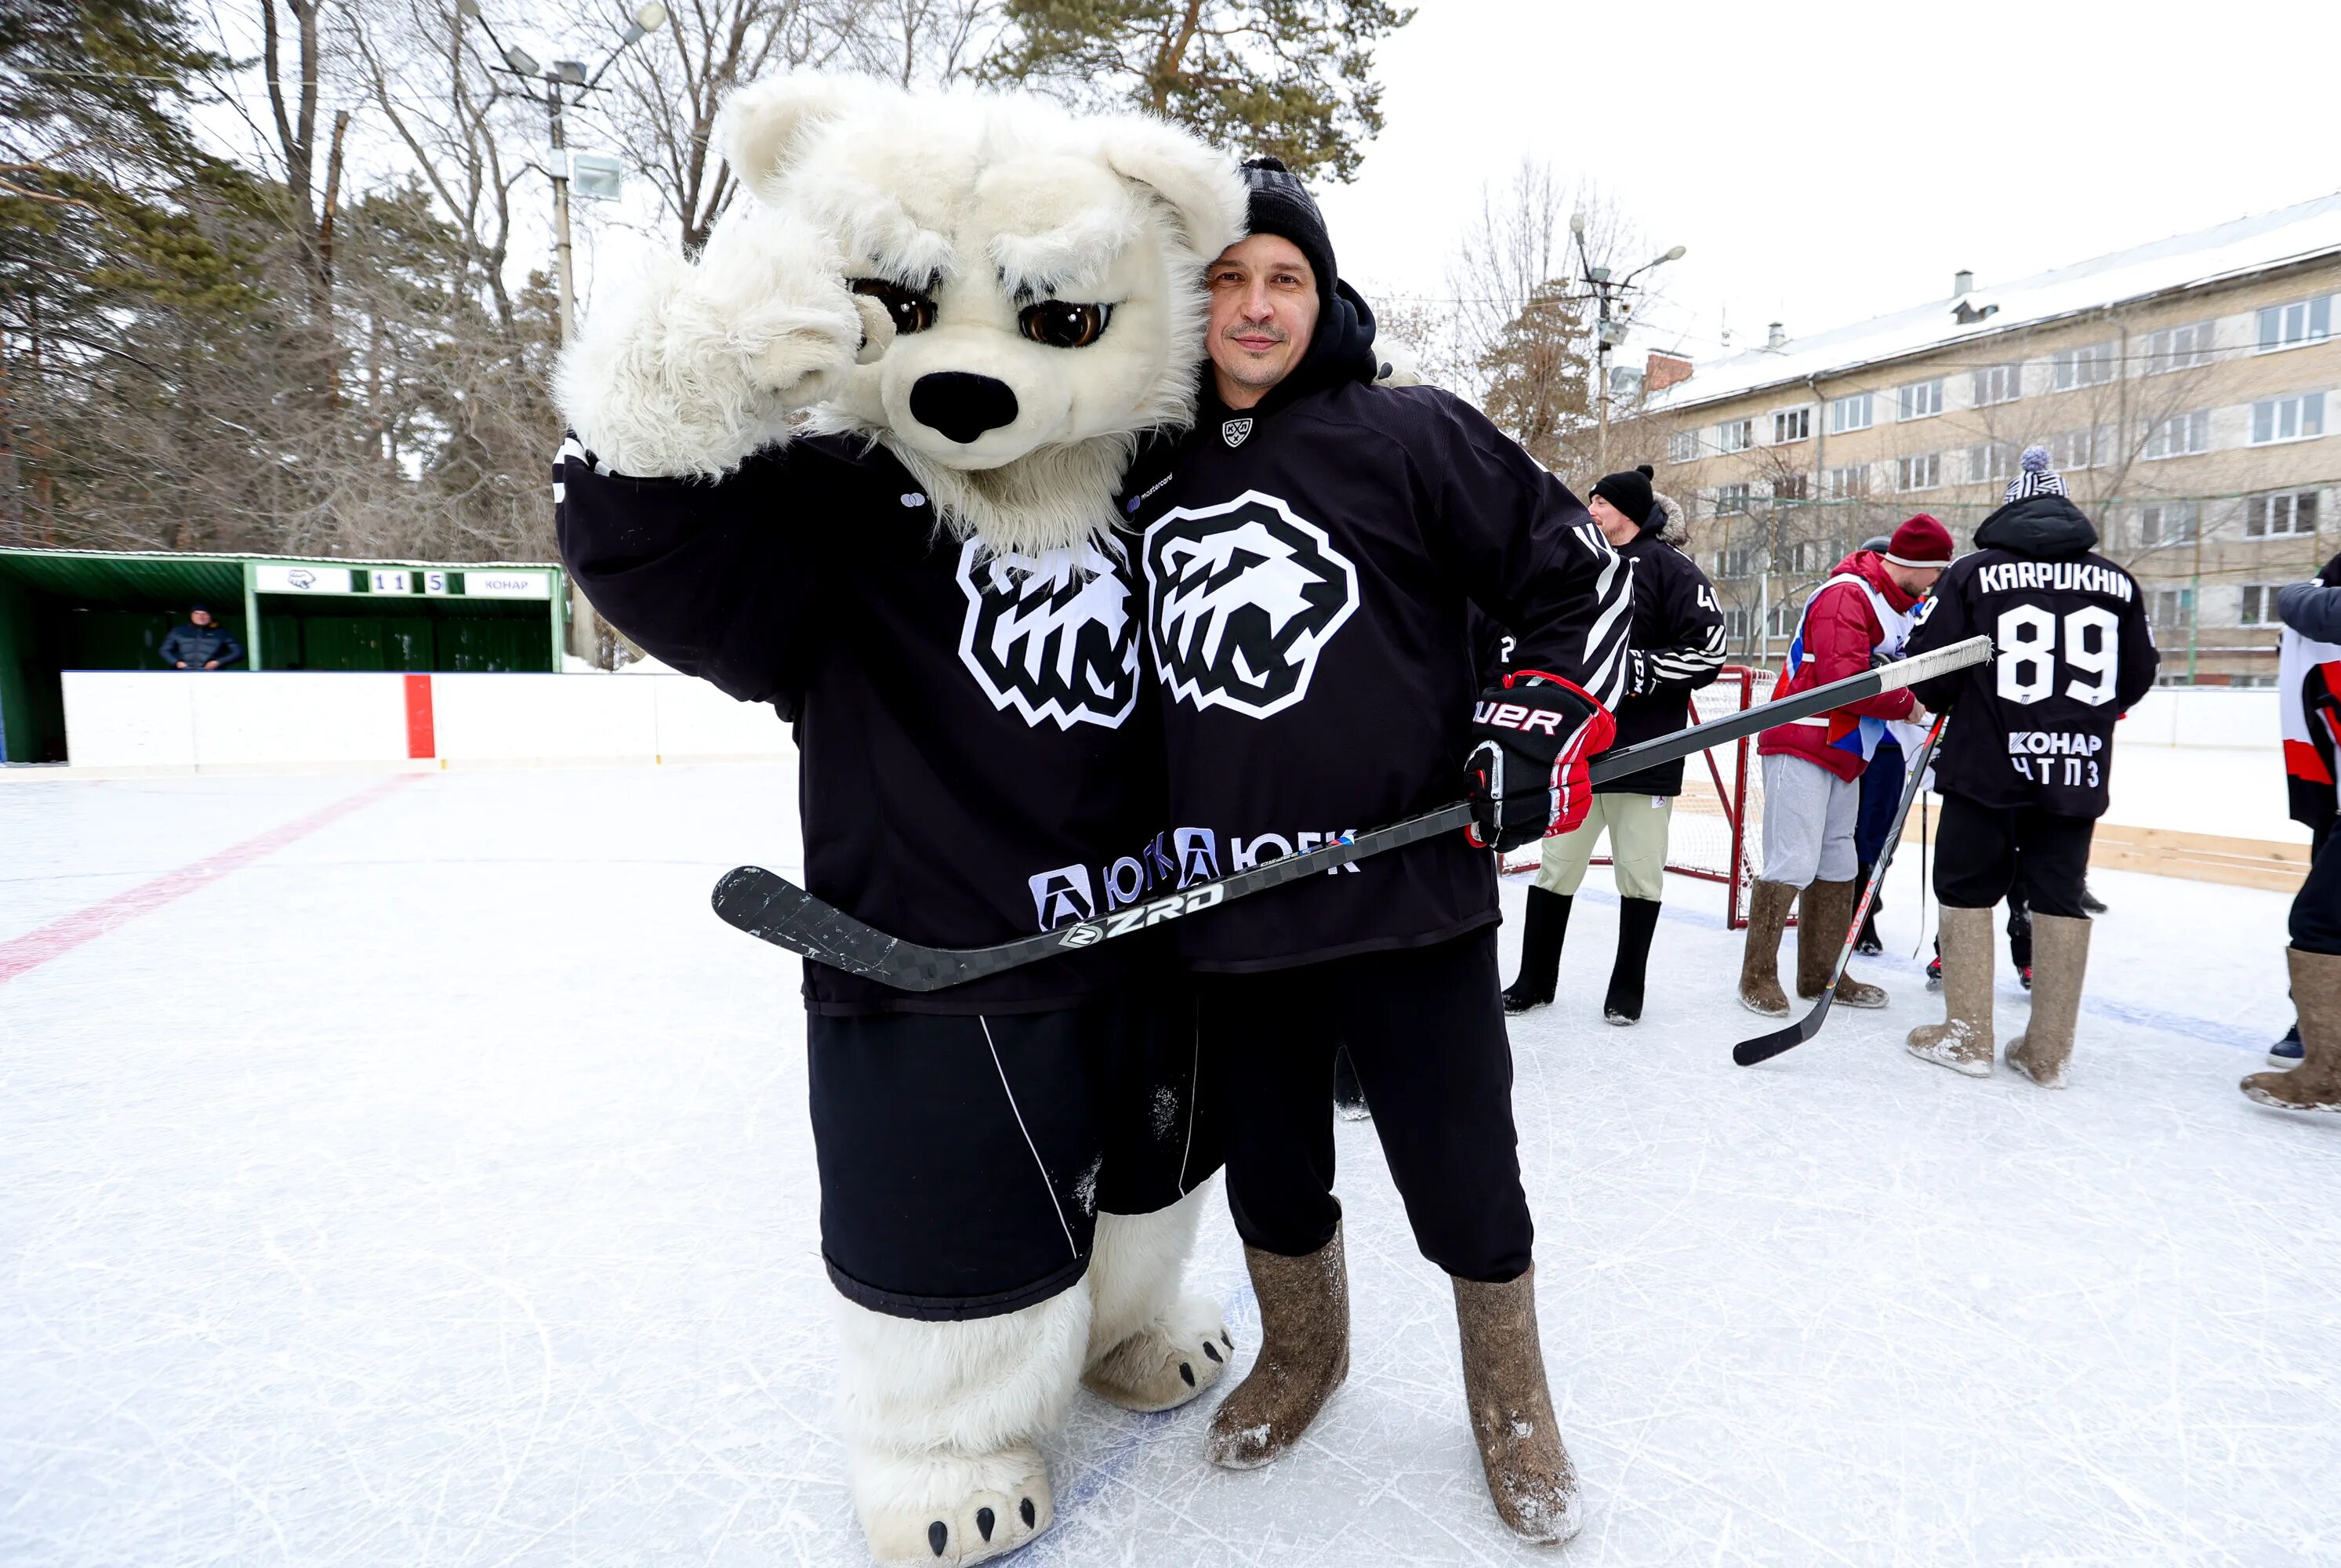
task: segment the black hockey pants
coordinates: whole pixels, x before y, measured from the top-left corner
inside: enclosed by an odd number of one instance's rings
[[[2291,906],[2289,920],[2290,945],[2305,952],[2341,956],[2341,854],[2330,851],[2336,835],[2328,829],[2316,834],[2311,868]]]
[[[1261,974],[1197,975],[1199,1023],[1210,1115],[1226,1162],[1230,1209],[1246,1244],[1286,1256],[1306,1256],[1330,1241],[1341,1216],[1334,1183],[1333,1086],[1335,1049],[1346,1045],[1420,1252],[1452,1276],[1499,1283],[1521,1275],[1532,1262],[1533,1228],[1521,1183],[1511,1105],[1512,1064],[1500,1005],[1495,926],[1426,948],[1367,954]]]
[[[2024,899],[2031,912],[2077,919],[2087,918],[2080,902],[2096,819],[2057,815],[2029,807],[1991,808],[1956,793],[1944,795],[1933,878],[1935,895],[1945,906],[1989,909],[2009,895],[2020,875]]]

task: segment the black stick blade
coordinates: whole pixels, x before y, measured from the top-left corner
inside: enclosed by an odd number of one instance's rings
[[[965,978],[949,954],[931,949],[914,949],[838,910],[764,868],[742,865],[726,874],[716,885],[712,901],[716,913],[728,924],[808,958],[852,974],[878,978],[900,989],[933,990]]]
[[[1833,984],[1818,1005],[1799,1021],[1784,1028],[1741,1042],[1734,1046],[1731,1057],[1738,1065],[1752,1066],[1768,1060],[1811,1040],[1818,1031],[1834,999],[1835,990]]]

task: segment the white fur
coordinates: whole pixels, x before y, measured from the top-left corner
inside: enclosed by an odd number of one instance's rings
[[[1135,115],[1085,119],[1045,100],[971,95],[913,95],[866,81],[796,76],[742,89],[725,105],[717,135],[748,192],[695,264],[667,262],[628,305],[600,313],[562,362],[557,395],[582,439],[608,467],[643,474],[721,474],[796,428],[862,435],[892,450],[936,501],[948,528],[1031,554],[1101,535],[1112,525],[1111,498],[1141,433],[1190,421],[1207,308],[1201,268],[1241,232],[1245,192],[1228,158],[1165,124]],[[1003,381],[1016,394],[1015,420],[962,444],[923,424],[909,409],[918,378],[950,370]],[[1022,305],[1046,298],[1112,306],[1106,332],[1091,346],[1059,349],[1023,338],[1016,319]],[[913,335],[868,330],[847,285],[862,276],[932,290],[935,325]]]
[[[1085,1367],[1094,1364],[1104,1353],[1159,1317],[1174,1300],[1212,1183],[1209,1181],[1173,1204],[1148,1215],[1099,1214],[1087,1283],[1092,1307]]]

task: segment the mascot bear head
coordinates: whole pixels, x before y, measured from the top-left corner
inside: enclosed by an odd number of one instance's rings
[[[807,429],[862,435],[885,445],[926,485],[948,527],[1007,550],[1045,549],[1105,534],[1118,483],[1143,431],[1191,421],[1207,308],[1203,268],[1244,231],[1245,191],[1230,160],[1163,123],[1139,115],[1082,117],[1045,100],[973,95],[919,96],[857,79],[793,77],[750,86],[726,102],[717,135],[748,196],[812,225],[832,245],[864,326],[858,361],[809,413]]]

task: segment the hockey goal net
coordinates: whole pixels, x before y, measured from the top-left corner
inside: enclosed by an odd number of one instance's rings
[[[1750,885],[1761,873],[1762,785],[1752,736],[1693,755],[1687,762],[1683,790],[1670,821],[1667,871],[1728,885],[1728,925],[1734,930],[1746,925]],[[1693,694],[1694,718],[1702,723],[1768,701],[1777,677],[1772,671],[1727,664],[1715,682]],[[1540,846],[1532,844],[1512,852],[1502,864],[1505,873],[1533,872],[1540,863]],[[1592,864],[1609,864],[1608,854],[1596,854]]]

